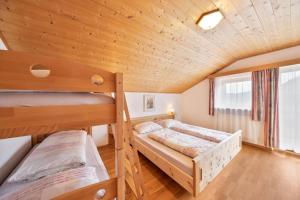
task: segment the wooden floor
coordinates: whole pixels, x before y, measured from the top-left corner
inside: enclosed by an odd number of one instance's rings
[[[234,160],[204,189],[199,198],[201,200],[286,200],[300,200],[300,159],[294,157],[276,153],[267,152],[251,146],[244,145],[242,150]],[[142,164],[142,170],[145,180],[147,189],[150,195],[150,200],[158,199],[167,200],[175,199],[186,200],[192,199],[191,195],[148,160],[140,154],[140,160]],[[110,175],[114,175],[114,151],[113,146],[109,145],[98,149]],[[131,200],[135,199],[130,191],[127,190],[126,199]]]

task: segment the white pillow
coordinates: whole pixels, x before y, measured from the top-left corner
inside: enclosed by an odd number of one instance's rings
[[[152,122],[142,122],[144,123],[140,123],[134,126],[134,128],[137,132],[141,134],[151,132],[158,130],[163,129],[163,127],[156,123]]]
[[[183,126],[183,125],[180,121],[172,119],[163,119],[165,120],[161,120],[156,123],[160,124],[162,127],[166,128],[177,127]]]
[[[85,131],[77,130],[75,131],[66,131],[60,132],[53,134],[48,137],[32,151],[32,152],[24,161],[19,168],[7,181],[10,182],[19,182],[32,181],[43,177],[49,175],[54,174],[58,172],[70,169],[79,167],[85,165],[86,161],[86,154],[85,149],[87,133]]]

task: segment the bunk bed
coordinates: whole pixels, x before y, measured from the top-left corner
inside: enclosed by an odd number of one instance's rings
[[[169,132],[177,134],[185,134],[192,129],[185,123],[183,127],[172,130],[172,127],[165,127],[161,129],[153,124],[147,131],[150,130],[149,132],[138,132],[138,130],[134,130],[134,137],[137,150],[141,153],[157,166],[179,184],[188,191],[195,197],[199,196],[199,194],[222,170],[238,153],[241,149],[241,132],[240,130],[234,133],[223,133],[229,136],[216,143],[205,139],[201,141],[210,144],[215,143],[195,157],[188,156],[183,153],[176,150],[155,140],[148,135],[155,133],[163,134]],[[140,118],[132,119],[131,122],[134,128],[139,124],[153,122],[160,124],[163,119],[174,119],[174,115],[159,115],[155,116],[149,116]],[[153,130],[157,128],[157,132]],[[197,130],[202,128],[198,127]]]
[[[35,146],[22,162],[24,162],[45,142],[64,134],[71,136],[80,135],[79,139],[83,137],[88,133],[85,140],[87,161],[87,166],[68,170],[63,176],[78,174],[90,174],[91,167],[95,168],[98,179],[90,184],[85,184],[74,187],[67,185],[68,190],[56,192],[60,195],[52,194],[51,199],[112,199],[116,198],[121,200],[125,199],[125,154],[123,130],[123,115],[124,103],[123,80],[121,73],[112,73],[99,69],[71,62],[61,59],[56,59],[44,56],[10,51],[0,51],[0,139],[31,135],[34,142],[38,136],[48,135],[42,143]],[[94,143],[89,135],[93,125],[115,124],[116,175],[113,177],[109,177]],[[29,184],[31,188],[36,187],[42,183],[40,182],[50,177],[46,176],[29,183],[23,181],[17,184],[5,183],[0,188],[0,195],[2,191],[4,195],[3,199],[20,198],[26,199],[26,192],[29,193],[32,191],[23,189],[21,193],[10,196],[5,196],[12,191],[18,191],[18,188],[27,188],[23,185]],[[8,178],[12,178],[23,164],[21,163]],[[114,93],[114,99],[104,93]],[[52,174],[49,176],[55,176],[62,177],[56,174]],[[52,181],[57,179],[52,177]],[[48,199],[47,196],[42,199]],[[82,172],[83,169],[87,171]]]

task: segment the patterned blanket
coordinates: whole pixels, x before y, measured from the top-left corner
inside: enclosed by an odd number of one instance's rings
[[[169,129],[171,129],[176,131],[179,132],[203,139],[218,143],[230,137],[230,134],[228,133],[216,130],[209,129],[191,125],[185,124],[183,124],[179,126],[174,126]]]
[[[171,148],[192,158],[193,158],[206,151],[216,145],[218,143],[216,143],[209,141],[196,137],[182,133],[166,128],[161,130],[149,133],[148,136],[149,137],[154,140]]]
[[[20,200],[18,199],[27,200],[42,200],[51,199],[64,193],[86,186],[95,183],[99,182],[99,180],[94,167],[82,167],[80,168],[72,169],[54,174],[37,180],[26,184],[26,186],[4,195],[0,197],[0,200]]]

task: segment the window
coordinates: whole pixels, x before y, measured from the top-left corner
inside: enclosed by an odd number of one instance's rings
[[[300,120],[299,116],[300,112],[300,64],[280,68],[279,97],[279,130],[280,128],[279,135],[279,148],[285,150],[290,150],[295,152],[300,153]]]
[[[251,110],[251,73],[243,73],[245,74],[240,74],[223,77],[220,77],[216,78],[215,83],[215,107],[217,108],[228,109],[234,109]]]
[[[218,130],[229,132],[234,132],[240,129],[242,132],[243,141],[263,145],[263,138],[261,132],[263,126],[263,122],[259,121],[255,121],[251,119],[252,89],[251,73],[244,73],[223,77],[219,77],[215,79],[215,108],[214,127]]]

